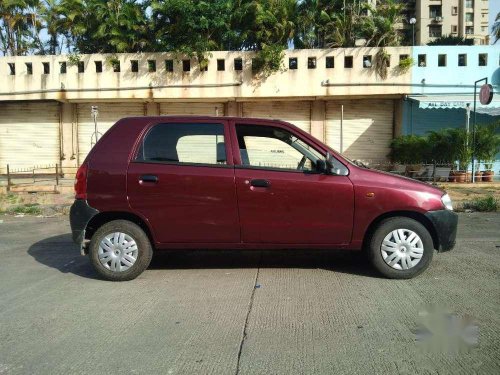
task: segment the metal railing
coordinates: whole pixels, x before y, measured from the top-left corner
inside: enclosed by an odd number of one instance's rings
[[[14,186],[18,186],[52,184],[59,186],[67,175],[73,175],[77,172],[77,167],[67,167],[61,168],[60,164],[19,168],[12,168],[8,163],[4,168],[0,167],[0,186],[6,186],[8,192]]]

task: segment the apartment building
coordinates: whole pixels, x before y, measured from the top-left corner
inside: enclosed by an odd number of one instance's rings
[[[410,3],[414,3],[416,20],[415,31],[416,45],[424,45],[444,35],[450,35],[474,40],[474,45],[489,45],[488,15],[489,16],[489,0],[418,0]]]

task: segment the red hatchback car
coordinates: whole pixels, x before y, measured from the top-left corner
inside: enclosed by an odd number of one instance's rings
[[[450,198],[444,191],[424,183],[367,168],[349,160],[295,126],[282,121],[231,117],[139,117],[121,119],[99,140],[78,171],[75,184],[76,196],[70,215],[73,239],[90,259],[98,273],[108,280],[131,280],[148,268],[154,250],[175,249],[326,249],[365,250],[377,270],[389,278],[411,278],[429,267],[435,249],[442,252],[454,247],[458,219],[452,208]]]

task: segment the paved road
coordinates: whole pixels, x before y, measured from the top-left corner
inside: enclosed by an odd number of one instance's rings
[[[125,283],[112,283],[99,280],[86,259],[71,242],[66,217],[53,219],[0,217],[0,313],[0,374],[227,374],[380,374],[403,373],[441,374],[500,373],[500,214],[461,214],[458,247],[450,253],[436,255],[430,269],[415,280],[397,281],[379,278],[359,256],[339,253],[295,251],[285,252],[199,252],[164,254],[155,257],[150,268],[136,280]],[[479,327],[478,345],[458,351],[447,334],[443,335],[443,342],[429,350],[430,340],[417,340],[420,321],[424,321],[436,337],[442,325],[431,323],[446,318],[445,311],[457,314],[447,324],[461,323],[472,328],[472,341],[475,334],[474,327]],[[430,306],[439,306],[435,314]]]

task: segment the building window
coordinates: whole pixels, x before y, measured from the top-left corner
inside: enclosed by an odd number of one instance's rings
[[[234,61],[234,70],[237,71],[242,71],[243,69],[243,60],[240,58],[235,58]]]
[[[459,54],[458,57],[458,66],[465,67],[463,66],[467,66],[467,55],[465,54]]]
[[[26,70],[28,75],[32,75],[33,73],[32,63],[26,63]]]
[[[316,57],[309,57],[308,60],[308,69],[316,69]]]
[[[409,57],[410,56],[406,54],[403,54],[399,55],[399,62],[401,62],[408,59]]]
[[[474,20],[474,13],[467,13],[466,12],[465,17],[466,22],[473,22]]]
[[[334,57],[330,56],[327,56],[326,59],[326,67],[327,69],[331,69],[334,68]]]
[[[153,73],[151,72],[156,72],[156,60],[148,60],[148,72]]]
[[[77,67],[78,69],[78,73],[84,73],[85,69],[84,62],[82,61],[78,61]]]
[[[442,9],[441,5],[433,5],[429,6],[429,18],[433,19],[437,17],[442,17]]]
[[[138,60],[130,60],[131,66],[131,72],[136,73],[139,71]]]
[[[451,33],[455,34],[458,33],[458,26],[456,25],[451,25]]]
[[[353,56],[345,56],[344,59],[344,67],[347,68],[353,68]]]
[[[465,7],[468,8],[473,8],[474,6],[474,1],[472,0],[466,0],[465,3]]]
[[[9,74],[11,75],[15,75],[16,71],[15,73],[15,63],[8,63],[9,69]]]
[[[445,54],[439,54],[438,57],[438,66],[441,67],[446,67],[447,61],[447,55]]]
[[[372,66],[372,56],[370,55],[364,55],[363,58],[363,68],[371,68]]]
[[[470,35],[474,34],[474,27],[472,26],[466,26],[465,30],[465,34]]]
[[[421,67],[426,67],[426,55],[424,54],[419,54],[418,57],[418,66]]]
[[[191,68],[190,64],[190,60],[185,59],[187,60],[182,60],[183,70],[183,72],[189,72]]]
[[[208,71],[208,60],[207,60],[203,61],[203,62],[199,64],[199,67],[201,72],[205,72]]]
[[[111,65],[112,63],[113,72],[120,72],[121,70],[120,61],[116,60],[112,60]]]
[[[43,74],[50,74],[50,64],[48,62],[44,62],[42,63],[43,67]]]
[[[478,57],[478,65],[481,66],[487,66],[488,54],[479,54]]]
[[[167,60],[165,60],[165,70],[168,72],[173,72],[174,68],[173,60],[169,59]]]
[[[67,70],[67,63],[65,62],[60,62],[60,74],[66,74]]]
[[[217,71],[225,71],[225,60],[223,59],[217,59]]]
[[[487,26],[481,26],[481,32],[487,32],[488,28]]]
[[[296,57],[293,57],[289,58],[289,69],[292,70],[296,70],[298,67],[298,59]]]
[[[454,16],[458,15],[458,7],[456,6],[452,6],[451,14]]]
[[[432,25],[430,26],[429,27],[429,37],[441,37],[442,35],[442,26],[440,25]]]
[[[103,70],[102,65],[102,61],[95,61],[95,65],[96,73],[102,73]]]

